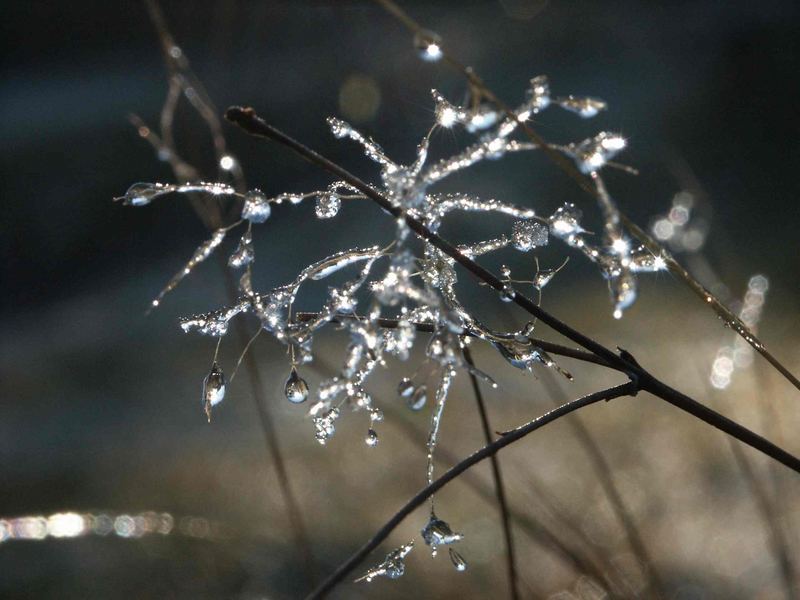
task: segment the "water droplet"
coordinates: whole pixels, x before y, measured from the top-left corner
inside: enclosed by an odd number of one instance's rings
[[[440,60],[443,55],[440,36],[434,32],[427,30],[419,30],[414,37],[414,45],[420,57],[425,61],[434,62]]]
[[[317,217],[323,219],[331,218],[336,216],[341,206],[341,199],[337,193],[326,191],[319,195],[316,200],[315,211]]]
[[[559,99],[558,103],[562,108],[575,113],[584,118],[590,118],[595,116],[601,111],[607,109],[607,104],[602,100],[596,98],[584,97],[575,97],[570,95],[565,98]]]
[[[254,249],[252,243],[252,237],[250,232],[248,229],[242,236],[236,250],[234,252],[229,258],[228,265],[233,268],[240,268],[249,264],[254,260]]]
[[[149,204],[156,197],[169,191],[170,187],[160,184],[156,184],[143,182],[139,182],[130,186],[123,197],[124,204],[132,206],[141,206]]]
[[[402,576],[405,571],[404,558],[410,553],[413,548],[414,543],[412,539],[408,544],[403,545],[387,554],[383,562],[367,571],[363,576],[354,581],[359,582],[363,581],[368,583],[378,576],[384,576],[392,579],[396,579]]]
[[[407,404],[410,409],[414,411],[419,411],[424,407],[427,401],[427,388],[425,385],[421,385],[413,391],[411,396],[407,398]]]
[[[448,523],[440,519],[432,512],[430,518],[421,533],[426,544],[431,547],[432,555],[435,556],[437,551],[437,547],[441,545],[450,545],[463,539],[463,535],[459,533],[453,532]]]
[[[242,218],[254,223],[263,223],[270,217],[271,209],[269,202],[265,195],[260,190],[253,190],[246,193],[241,214]]]
[[[203,405],[209,421],[211,421],[211,409],[224,399],[226,387],[224,373],[215,360],[203,384]]]
[[[309,393],[309,388],[307,382],[299,376],[296,369],[292,368],[289,376],[286,381],[284,390],[287,400],[295,404],[298,404],[306,401]]]
[[[365,439],[365,443],[370,447],[374,447],[378,444],[379,440],[377,432],[374,429],[370,428]]]
[[[464,558],[456,551],[452,548],[449,548],[449,555],[452,562],[457,572],[464,572],[467,568],[467,564]]]
[[[525,252],[529,251],[535,248],[545,246],[548,242],[548,226],[539,222],[530,220],[524,221],[517,221],[513,224],[512,235],[513,244],[516,249]]]
[[[403,398],[410,398],[414,393],[416,389],[411,379],[406,377],[402,379],[398,385],[397,391],[399,396]]]
[[[516,296],[516,292],[511,285],[506,284],[500,293],[500,297],[503,302],[512,302]]]

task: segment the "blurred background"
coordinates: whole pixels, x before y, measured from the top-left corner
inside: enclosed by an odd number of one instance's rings
[[[236,379],[209,426],[201,407],[200,388],[214,350],[211,339],[181,333],[177,318],[227,303],[220,263],[210,259],[146,318],[148,303],[208,234],[185,200],[177,195],[138,210],[111,201],[135,181],[172,181],[172,173],[128,122],[130,112],[155,125],[168,87],[159,41],[142,3],[83,2],[76,4],[9,2],[3,7],[3,76],[0,81],[2,297],[0,459],[0,597],[300,598],[359,546],[423,484],[428,411],[412,414],[394,392],[397,381],[421,360],[390,364],[371,385],[386,415],[376,449],[364,446],[365,418],[347,415],[330,445],[318,446],[304,411],[281,397],[289,363],[279,344],[262,336],[254,348],[261,387],[311,545],[311,565],[297,548],[246,376]],[[522,100],[530,77],[547,73],[555,94],[594,95],[609,102],[609,109],[590,121],[546,111],[537,122],[538,131],[554,143],[580,140],[604,129],[622,132],[631,144],[622,159],[641,174],[609,173],[608,184],[623,210],[642,226],[657,226],[704,282],[736,306],[755,273],[770,281],[759,332],[771,351],[795,373],[800,371],[799,248],[800,10],[796,2],[597,2],[546,0],[488,0],[469,2],[402,2],[408,13],[441,35],[449,51],[471,66],[510,105]],[[651,557],[649,567],[632,548],[574,423],[560,422],[504,451],[500,458],[508,487],[524,597],[585,598],[653,595],[653,575],[670,598],[785,598],[800,565],[800,479],[749,450],[735,454],[725,437],[650,396],[593,406],[580,414]],[[164,2],[165,20],[218,108],[250,104],[274,124],[373,182],[378,172],[353,145],[334,140],[323,119],[340,115],[377,139],[393,159],[408,161],[433,119],[432,87],[456,101],[465,94],[464,80],[441,65],[420,62],[406,30],[372,2],[212,2]],[[734,341],[712,313],[668,274],[640,277],[641,297],[620,322],[612,319],[605,283],[593,267],[576,255],[545,293],[543,307],[607,345],[625,347],[657,375],[798,454],[799,395],[761,360],[735,372],[724,392],[708,385],[718,348]],[[431,560],[419,537],[425,510],[407,519],[370,561],[416,536],[404,578],[341,586],[337,598],[491,598],[507,596],[503,541],[488,464],[482,464],[438,495],[439,514],[467,537],[458,546],[471,567],[457,574],[443,555]],[[263,290],[286,282],[307,264],[342,248],[389,239],[392,225],[374,207],[347,205],[335,220],[317,221],[312,206],[279,207],[256,235],[255,287]],[[578,188],[540,157],[515,156],[473,169],[443,186],[535,207],[543,215],[565,202],[579,203],[591,224],[597,212]],[[554,386],[547,373],[523,376],[477,345],[475,360],[503,386],[485,393],[493,428],[504,431],[560,402],[618,381],[610,374],[563,360],[577,381]],[[327,186],[328,177],[283,149],[224,126],[229,147],[241,162],[248,184],[272,195]],[[438,473],[484,444],[468,380],[459,377],[444,417]],[[214,157],[207,129],[183,101],[176,124],[177,145],[194,165],[213,173]],[[463,291],[488,322],[520,327],[525,317],[464,277]],[[303,372],[312,385],[335,370],[346,340],[334,331],[317,342],[321,361]],[[508,222],[457,217],[442,231],[453,241],[507,228]],[[440,130],[433,139],[436,154],[454,153],[468,138]],[[242,346],[234,334],[221,345],[221,364],[230,371]],[[687,230],[665,215],[689,198],[693,220]],[[541,260],[556,267],[568,252],[553,243]],[[67,517],[10,521],[67,512],[96,515],[94,520]],[[87,522],[96,533],[72,538]],[[313,309],[320,299],[311,294],[302,308]],[[542,326],[537,335],[560,341]]]

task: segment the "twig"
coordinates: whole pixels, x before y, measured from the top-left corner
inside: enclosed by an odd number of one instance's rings
[[[496,455],[491,455],[490,462],[501,519],[505,544],[510,596],[515,600],[519,598],[513,537],[511,529],[508,505],[499,460]],[[484,437],[487,445],[492,443],[492,430],[478,380],[471,370],[468,374],[480,417]],[[465,361],[470,367],[476,368],[468,345],[464,344],[462,350]]]
[[[231,107],[226,112],[226,118],[254,136],[268,138],[283,144],[304,158],[328,171],[358,190],[395,218],[404,220],[411,230],[460,264],[477,278],[504,295],[527,312],[553,329],[638,381],[639,389],[645,390],[760,451],[800,474],[800,459],[794,456],[751,431],[665,384],[644,369],[627,353],[620,356],[545,311],[529,298],[514,290],[489,271],[461,253],[451,244],[433,232],[418,220],[410,216],[378,190],[364,182],[340,166],[260,119],[253,108]]]
[[[632,221],[624,213],[619,212],[620,221],[650,252],[663,258],[671,274],[680,279],[706,304],[712,308],[723,321],[744,339],[793,385],[800,391],[800,380],[772,355],[750,329],[715,296],[701,284],[668,252],[656,241]],[[596,188],[575,166],[567,157],[553,149],[526,121],[519,123],[522,130],[534,143],[538,145],[547,158],[577,183],[580,188],[597,200],[601,200]],[[441,59],[452,68],[462,74],[473,88],[479,90],[483,96],[514,121],[518,120],[512,109],[499,98],[485,83],[472,68],[463,64],[441,47]],[[426,31],[392,0],[374,0],[415,35]]]
[[[505,447],[521,439],[540,428],[574,411],[596,403],[634,394],[638,391],[637,384],[633,381],[597,392],[572,401],[504,434],[498,439],[460,462],[419,492],[410,500],[365,544],[347,560],[327,579],[308,596],[306,600],[311,600],[325,597],[336,585],[348,577],[352,572],[406,517],[435,493],[466,470],[485,459],[495,454]]]

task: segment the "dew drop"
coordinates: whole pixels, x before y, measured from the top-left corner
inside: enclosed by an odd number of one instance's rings
[[[307,382],[299,376],[295,368],[292,368],[289,376],[286,381],[284,390],[287,400],[295,404],[299,404],[307,400],[309,392],[309,388]]]
[[[420,57],[424,60],[430,62],[435,62],[441,59],[443,55],[440,36],[434,32],[427,30],[419,30],[414,37],[414,45]]]
[[[605,101],[596,98],[568,96],[558,100],[558,104],[564,109],[577,114],[583,118],[590,118],[595,116],[601,111],[606,109],[607,105]]]
[[[516,293],[512,286],[506,284],[500,293],[500,297],[503,302],[512,302],[516,296]]]
[[[338,194],[331,192],[324,192],[317,197],[315,208],[316,217],[323,219],[332,218],[336,216],[341,206],[341,199]]]
[[[271,208],[269,202],[264,194],[258,190],[251,190],[245,194],[244,203],[241,214],[242,218],[254,223],[263,223],[268,219],[271,213]]]
[[[525,252],[529,251],[535,248],[545,246],[548,242],[548,227],[540,222],[531,220],[525,221],[517,221],[513,224],[512,235],[513,244],[516,249]]]
[[[467,564],[464,558],[456,551],[452,548],[449,548],[449,555],[452,562],[457,572],[464,572],[467,568]]]
[[[370,428],[365,439],[365,443],[370,447],[374,447],[378,444],[379,440],[377,432],[374,429]]]
[[[203,384],[203,404],[209,423],[211,420],[211,409],[224,399],[226,387],[224,373],[215,360]]]
[[[130,186],[123,197],[124,204],[132,206],[143,206],[148,204],[156,197],[161,194],[165,193],[165,186],[158,184],[139,182]]]
[[[406,377],[402,379],[398,385],[397,391],[399,396],[403,398],[408,398],[412,397],[416,389],[411,379]]]
[[[411,396],[407,398],[407,404],[410,409],[414,411],[419,411],[424,407],[427,401],[427,389],[425,385],[421,385],[413,391]]]

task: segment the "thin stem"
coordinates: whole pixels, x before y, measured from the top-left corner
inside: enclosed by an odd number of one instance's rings
[[[619,211],[618,216],[623,225],[652,253],[663,258],[670,273],[681,280],[706,304],[712,308],[722,320],[744,339],[793,385],[800,391],[800,380],[772,355],[750,329],[715,296],[694,278],[676,259],[648,234],[639,227],[624,214]],[[547,158],[577,183],[580,188],[597,200],[602,201],[598,190],[575,166],[566,156],[559,152],[533,129],[527,121],[522,121],[518,124],[528,138],[538,145]],[[463,75],[471,86],[477,90],[509,118],[518,122],[517,117],[509,106],[502,101],[485,83],[472,68],[463,64],[441,47],[442,61]],[[415,21],[392,0],[374,0],[414,34],[425,32],[424,28]]]
[[[764,453],[800,474],[800,460],[767,440],[660,381],[639,365],[629,353],[622,351],[620,356],[542,309],[530,299],[515,290],[509,292],[505,283],[486,269],[462,254],[451,244],[426,227],[423,223],[409,215],[379,191],[361,180],[340,166],[260,119],[253,108],[231,107],[226,111],[226,118],[254,136],[268,138],[283,144],[307,160],[323,168],[357,189],[396,219],[403,219],[411,230],[460,264],[478,279],[508,297],[516,304],[553,329],[639,382],[641,388]]]
[[[506,550],[506,558],[509,581],[509,590],[511,598],[515,600],[519,599],[514,545],[510,522],[509,510],[499,460],[496,455],[491,455],[490,461],[499,511],[501,519]],[[478,380],[473,371],[468,371],[469,378],[478,409],[485,441],[487,445],[492,443],[492,431],[482,393]],[[466,363],[471,367],[476,368],[468,344],[463,344],[462,353]]]
[[[327,579],[308,596],[307,600],[322,598],[331,592],[337,584],[345,580],[360,563],[389,536],[394,529],[409,515],[432,495],[472,466],[494,455],[502,449],[544,426],[580,409],[598,402],[635,394],[638,388],[633,381],[597,392],[572,401],[504,434],[498,439],[460,462],[419,492],[411,499],[366,543],[348,559]]]

